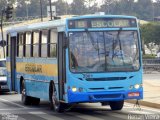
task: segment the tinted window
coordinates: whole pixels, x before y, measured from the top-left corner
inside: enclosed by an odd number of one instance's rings
[[[19,34],[18,45],[18,57],[23,57],[23,51],[24,39],[23,34]]]
[[[50,50],[49,48],[49,53],[50,57],[56,57],[57,56],[56,52],[57,54],[57,43],[58,35],[57,31],[53,30],[51,30],[50,35],[50,41],[49,46]]]
[[[48,30],[43,30],[41,36],[41,57],[47,57],[47,46],[48,34]]]
[[[39,53],[39,31],[35,31],[34,33],[33,31],[33,57],[38,57]]]
[[[31,55],[31,32],[27,32],[26,35],[26,57],[30,57]]]

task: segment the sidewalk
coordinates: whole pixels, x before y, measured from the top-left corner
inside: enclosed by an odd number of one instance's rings
[[[144,96],[143,100],[141,100],[139,101],[140,105],[151,107],[155,108],[159,108],[160,110],[160,72],[159,74],[157,73],[155,74],[144,74],[143,77],[143,82],[144,92]],[[133,100],[130,100],[128,101],[127,102],[135,103],[137,101]]]

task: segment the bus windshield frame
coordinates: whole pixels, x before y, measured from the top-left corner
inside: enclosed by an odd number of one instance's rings
[[[136,30],[116,30],[110,31],[106,30],[104,31],[79,31],[69,32],[69,68],[72,73],[93,73],[98,72],[102,73],[107,72],[127,72],[131,71],[132,72],[137,71],[139,70],[141,65],[140,60],[139,40],[138,31]]]

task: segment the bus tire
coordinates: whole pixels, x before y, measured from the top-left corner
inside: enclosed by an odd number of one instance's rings
[[[57,98],[57,92],[54,84],[53,81],[50,85],[49,91],[50,93],[49,92],[50,98],[50,104],[51,110],[52,108],[55,112],[59,112],[59,113],[64,111],[64,107],[63,103],[60,102]]]
[[[120,101],[112,101],[109,103],[112,110],[121,110],[122,109],[124,104],[124,100]]]
[[[21,85],[22,90],[21,93],[22,93],[21,96],[21,100],[24,105],[30,105],[31,103],[31,97],[26,95],[26,90],[25,81],[23,79],[22,83],[22,87]]]
[[[22,94],[22,83],[24,80],[22,76],[21,75],[20,82],[20,94]]]

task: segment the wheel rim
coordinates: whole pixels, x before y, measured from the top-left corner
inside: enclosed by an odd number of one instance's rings
[[[24,101],[26,95],[26,91],[24,81],[22,84],[22,101]]]
[[[59,107],[59,103],[57,99],[57,93],[54,87],[53,86],[52,93],[52,102],[55,110],[57,110]]]

